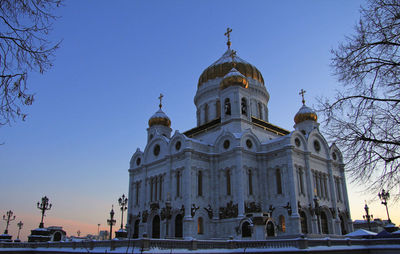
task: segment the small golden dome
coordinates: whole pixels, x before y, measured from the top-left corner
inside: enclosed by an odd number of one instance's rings
[[[165,113],[160,109],[148,120],[149,127],[151,127],[154,125],[162,125],[168,127],[172,126],[171,125],[171,121]]]
[[[303,105],[297,113],[294,118],[294,122],[297,124],[307,120],[311,120],[316,122],[318,118],[316,113],[310,108],[304,105]]]
[[[248,88],[248,81],[245,76],[244,76],[238,71],[234,68],[232,68],[230,72],[223,77],[225,78],[221,81],[220,85],[220,89],[222,90],[230,86],[240,86],[244,88]]]
[[[231,56],[233,50],[229,49],[223,54],[223,56],[206,69],[204,70],[199,79],[198,84],[198,88],[204,83],[208,81],[219,77],[221,78],[226,76],[234,66],[237,71],[247,78],[251,78],[256,80],[263,84],[264,84],[263,78],[260,72],[256,67],[245,61],[237,56],[234,56],[233,60]]]

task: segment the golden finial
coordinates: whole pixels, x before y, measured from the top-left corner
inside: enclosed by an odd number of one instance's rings
[[[227,40],[228,38],[227,43],[228,49],[229,51],[231,45],[230,36],[231,31],[232,33],[232,28],[231,30],[228,26],[227,31],[224,35],[227,36]]]
[[[160,101],[159,107],[161,110],[162,106],[162,98],[164,97],[160,92],[160,96],[158,98]]]
[[[302,96],[302,102],[304,106],[305,104],[304,94],[307,92],[305,90],[301,89],[300,93],[298,94]]]
[[[234,58],[236,57],[236,51],[234,50],[232,50],[230,54],[230,55],[232,59],[233,67],[236,68],[236,63]]]

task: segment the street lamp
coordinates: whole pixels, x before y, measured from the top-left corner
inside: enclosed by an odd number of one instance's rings
[[[3,215],[3,220],[7,221],[6,222],[6,228],[4,232],[5,235],[9,234],[8,233],[8,228],[10,221],[11,221],[15,220],[16,216],[13,216],[13,212],[10,210],[6,212],[6,215]]]
[[[112,238],[112,226],[115,225],[116,221],[114,218],[114,214],[115,214],[113,209],[113,205],[112,208],[110,212],[110,219],[107,220],[108,225],[110,225],[110,231],[109,240],[113,239]]]
[[[381,204],[385,205],[387,213],[388,218],[388,222],[391,223],[391,221],[389,215],[387,204],[387,200],[389,200],[390,196],[389,192],[384,190],[383,188],[381,192],[381,193],[378,194],[378,196],[380,199],[381,200]]]
[[[373,215],[371,214],[370,216],[369,211],[369,206],[368,208],[367,203],[365,203],[365,205],[364,209],[366,213],[366,215],[363,215],[364,220],[367,220],[368,227],[371,232],[371,227],[370,222],[372,218],[373,220]]]
[[[101,223],[97,224],[98,228],[98,237],[99,235],[99,228],[101,224],[99,224]]]
[[[17,222],[18,229],[18,233],[16,241],[17,240],[19,240],[20,233],[20,229],[21,231],[23,224],[21,220],[18,224]]]
[[[123,229],[123,217],[124,211],[128,210],[127,209],[128,199],[124,194],[118,199],[119,207],[120,205],[121,215],[121,229]]]
[[[42,213],[41,221],[39,225],[39,228],[44,228],[44,225],[43,221],[45,214],[45,212],[46,210],[50,210],[52,206],[53,205],[49,203],[49,199],[45,196],[41,198],[41,203],[37,202],[37,207]]]

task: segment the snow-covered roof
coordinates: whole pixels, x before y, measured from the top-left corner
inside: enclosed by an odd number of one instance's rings
[[[376,235],[377,235],[377,233],[362,229],[358,229],[360,230],[357,230],[353,232],[346,234],[346,236],[350,236],[354,237],[361,236]]]

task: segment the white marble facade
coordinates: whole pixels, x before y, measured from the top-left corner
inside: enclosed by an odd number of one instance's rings
[[[316,113],[304,104],[295,116],[294,130],[288,131],[268,123],[268,94],[261,74],[254,66],[237,57],[229,47],[224,55],[204,71],[200,78],[194,101],[197,108],[197,127],[183,133],[176,131],[172,134],[171,121],[161,108],[149,119],[148,142],[143,151],[138,148],[131,158],[129,172],[130,177],[129,184],[128,228],[130,237],[219,239],[265,239],[269,237],[308,234],[329,234],[340,235],[352,231],[342,154],[335,145],[329,145],[320,133]]]

